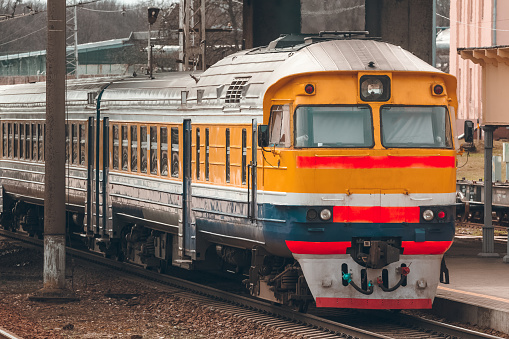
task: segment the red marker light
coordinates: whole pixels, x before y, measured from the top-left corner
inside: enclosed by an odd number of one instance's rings
[[[315,90],[314,86],[311,84],[307,84],[305,87],[305,92],[308,94],[313,94]]]
[[[444,89],[442,85],[435,85],[433,89],[433,90],[436,95],[440,95],[443,94]]]
[[[444,219],[446,215],[444,211],[439,211],[437,215],[438,218],[440,219]]]

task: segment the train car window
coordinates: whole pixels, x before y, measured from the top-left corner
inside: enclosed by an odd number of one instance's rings
[[[246,129],[242,129],[242,184],[246,184],[247,176],[247,133]]]
[[[126,125],[122,125],[121,128],[121,142],[122,162],[122,170],[127,171],[128,169],[128,160],[129,162],[128,153],[128,128]]]
[[[298,106],[295,113],[295,147],[306,147],[315,148],[319,147],[334,148],[365,148],[372,147],[374,143],[372,117],[370,106],[336,106],[329,105],[325,106]]]
[[[205,133],[205,180],[209,181],[209,155],[210,151],[209,146],[209,128],[206,128]]]
[[[45,149],[46,141],[45,137],[46,133],[46,124],[41,125],[43,126],[43,133],[42,137],[43,141],[43,146],[41,147],[43,151],[43,159],[41,160],[46,160],[44,159],[45,155]]]
[[[8,123],[8,133],[9,137],[8,144],[8,157],[11,158],[12,156],[13,140],[12,127],[12,123]]]
[[[381,117],[381,123],[382,145],[385,147],[408,148],[452,148],[452,134],[448,110],[442,106],[382,106],[380,111]]]
[[[269,140],[270,144],[277,146],[284,147],[290,147],[290,110],[289,105],[275,105],[271,107],[271,112],[269,120],[269,129],[270,133]]]
[[[157,163],[158,159],[157,146],[157,127],[155,126],[150,126],[150,173],[152,174],[156,174],[157,176],[158,168]]]
[[[226,151],[225,157],[226,156],[225,170],[226,178],[226,182],[229,183],[230,181],[230,129],[228,128],[226,128],[225,139],[226,139],[226,143],[225,147]]]
[[[175,178],[178,178],[179,174],[179,131],[177,127],[172,127],[171,130],[171,176]]]
[[[130,133],[131,131],[131,171],[133,172],[137,172],[138,170],[138,145],[137,130],[138,126],[137,125],[133,125],[129,128],[131,128]]]
[[[147,132],[147,127],[145,126],[141,126],[140,129],[140,139],[141,145],[140,152],[141,150],[140,161],[140,169],[142,173],[147,173],[147,155],[148,151]]]
[[[38,124],[38,160],[40,161],[44,161],[44,143],[43,124]]]
[[[18,133],[19,133],[17,122],[16,124],[15,122],[13,126],[14,134],[14,139],[13,152],[14,152],[13,156],[16,158],[18,158],[19,139],[19,137]]]
[[[71,125],[72,145],[72,164],[77,164],[78,162],[78,139],[77,124],[73,124]]]
[[[37,146],[37,137],[36,124],[32,124],[31,128],[32,130],[32,160],[37,160],[37,153],[38,155]],[[67,150],[66,153],[67,155]]]
[[[19,155],[20,159],[24,159],[25,157],[24,153],[25,139],[25,124],[20,124],[19,129],[20,136],[19,149]]]
[[[26,159],[29,160],[30,160],[31,156],[30,149],[31,151],[31,139],[30,124],[27,123],[25,126],[26,142]]]
[[[196,179],[199,180],[200,178],[200,130],[198,127],[196,130]]]
[[[2,139],[3,137],[2,153],[3,157],[7,157],[8,141],[7,127],[7,123],[2,123]]]
[[[113,141],[112,150],[112,168],[116,170],[120,169],[119,168],[119,144],[120,146],[119,139],[119,130],[118,125],[113,125],[112,128]]]
[[[86,150],[87,144],[85,124],[79,124],[80,130],[80,165],[81,165],[85,166],[86,158]]]
[[[161,127],[160,130],[160,144],[161,142],[160,151],[160,175],[163,176],[168,176],[168,142],[167,127]]]
[[[69,135],[69,126],[67,123],[65,126],[65,141],[66,145],[65,154],[65,162],[68,163],[69,161],[69,153],[70,155],[69,148],[70,144]]]

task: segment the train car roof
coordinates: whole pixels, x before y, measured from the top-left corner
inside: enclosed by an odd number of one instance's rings
[[[388,43],[365,39],[329,40],[316,41],[312,39],[292,41],[286,45],[279,39],[266,47],[240,51],[221,60],[202,73],[196,72],[155,73],[156,79],[149,79],[144,76],[135,77],[95,78],[72,80],[67,81],[67,101],[69,106],[86,105],[89,91],[98,93],[107,86],[103,94],[101,101],[105,106],[131,108],[143,106],[181,106],[182,91],[187,92],[187,103],[189,107],[208,106],[224,110],[233,107],[261,108],[265,91],[279,79],[294,75],[316,72],[339,71],[396,71],[441,72],[403,48]],[[34,84],[0,86],[0,106],[8,106],[45,105],[45,83]]]

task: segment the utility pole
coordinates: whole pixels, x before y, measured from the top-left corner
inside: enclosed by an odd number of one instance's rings
[[[206,26],[205,28],[206,19],[205,0],[196,0],[200,6],[194,6],[194,0],[180,0],[179,41],[180,48],[179,53],[179,58],[181,62],[179,66],[179,71],[195,70],[197,69],[206,70],[206,61],[205,57],[206,45]]]
[[[65,61],[66,53],[66,7],[65,0],[48,0],[47,5],[48,10],[47,21],[47,55],[46,110],[45,155],[45,181],[44,204],[44,255],[43,288],[30,296],[30,300],[49,301],[65,301],[76,300],[74,294],[66,288],[65,279],[66,256],[65,241],[66,236],[65,175],[65,95],[66,65]]]
[[[152,7],[148,7],[148,21],[149,25],[148,30],[148,41],[147,52],[148,56],[147,75],[149,75],[150,79],[153,79],[153,71],[152,50],[153,46],[151,42],[151,26],[156,22],[158,14],[160,10],[159,8]]]

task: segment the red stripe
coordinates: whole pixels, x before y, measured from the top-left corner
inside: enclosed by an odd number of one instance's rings
[[[297,168],[328,169],[362,169],[385,168],[455,168],[455,157],[449,156],[334,156],[328,157],[306,156],[297,156]]]
[[[291,252],[295,254],[314,254],[323,255],[346,254],[347,248],[351,247],[351,241],[335,242],[318,242],[294,241],[286,240],[286,245]],[[449,249],[452,244],[452,241],[427,241],[423,242],[407,241],[402,241],[402,246],[404,249],[403,255],[437,255],[445,253]]]
[[[420,207],[392,207],[370,206],[369,207],[363,206],[333,206],[333,222],[380,223],[399,223],[403,222],[416,223],[420,221]]]
[[[316,297],[316,307],[352,308],[361,309],[432,309],[432,299],[366,299],[344,298],[334,298]]]
[[[324,255],[339,254],[346,254],[346,249],[351,246],[351,241],[343,242],[314,242],[298,241],[294,241],[286,240],[286,244],[289,249],[292,253],[299,254],[320,254]]]
[[[445,253],[452,245],[453,241],[450,241],[427,241],[423,242],[407,241],[402,241],[402,246],[404,249],[403,255],[437,255]]]

